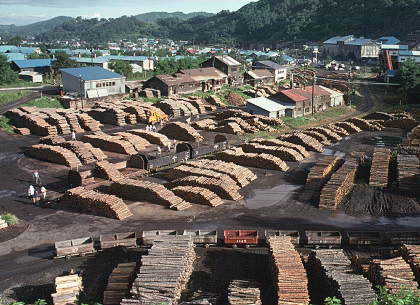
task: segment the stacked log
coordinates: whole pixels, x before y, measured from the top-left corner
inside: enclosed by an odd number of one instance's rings
[[[246,153],[267,154],[275,156],[285,161],[298,162],[303,160],[302,156],[294,150],[290,148],[279,146],[269,146],[263,145],[256,143],[249,143],[241,145],[242,150]]]
[[[212,131],[216,132],[230,134],[236,135],[240,135],[244,134],[244,132],[239,125],[235,122],[228,122],[227,124],[217,127]]]
[[[359,305],[362,299],[365,303],[369,304],[376,300],[376,295],[370,282],[361,275],[354,272],[352,268],[352,264],[348,257],[344,253],[342,249],[336,250],[317,250],[312,253],[309,260],[309,263],[314,273],[318,276],[319,284],[327,294],[329,296],[335,296],[339,298],[347,305]]]
[[[345,121],[353,124],[362,130],[371,131],[378,131],[382,129],[378,127],[377,126],[370,123],[370,121],[358,118],[352,118]]]
[[[254,126],[250,125],[247,121],[241,118],[236,117],[233,117],[226,119],[223,124],[231,122],[236,123],[240,126],[240,128],[246,133],[255,133],[261,130],[259,130],[259,129]]]
[[[343,137],[339,135],[330,129],[322,127],[315,127],[308,130],[313,131],[314,131],[318,133],[323,134],[328,140],[329,141],[333,143],[340,141],[342,138]]]
[[[240,188],[235,184],[225,184],[224,181],[216,178],[212,178],[200,176],[190,176],[178,179],[177,179],[167,184],[167,186],[171,188],[179,186],[196,186],[206,188],[217,194],[220,198],[228,200],[233,200],[235,201],[243,199],[239,192]]]
[[[304,134],[302,133],[296,133],[289,135],[285,135],[278,137],[278,139],[289,142],[295,144],[303,146],[306,150],[318,152],[323,152],[323,146],[319,141],[312,137]]]
[[[89,111],[88,114],[93,118],[104,124],[107,124],[119,126],[126,126],[127,124],[125,119],[126,115],[126,113],[122,110],[117,108],[111,107],[107,108],[95,108]]]
[[[416,126],[418,127],[413,128],[409,134],[408,133],[407,137],[409,141],[409,144],[415,146],[420,146],[420,125]]]
[[[128,130],[127,132],[132,134],[137,135],[145,139],[152,144],[155,144],[161,146],[166,146],[172,142],[168,139],[168,137],[160,133],[156,132],[147,131],[142,129],[135,129],[133,130]]]
[[[301,132],[304,134],[310,136],[314,138],[319,141],[322,145],[330,145],[331,143],[328,139],[324,134],[318,132],[318,131],[309,130],[305,130]]]
[[[271,155],[265,154],[246,153],[240,148],[234,148],[232,149],[226,150],[219,153],[215,156],[216,159],[237,164],[238,165],[258,168],[276,170],[287,171],[289,168],[285,162],[279,158]]]
[[[252,115],[254,116],[251,116],[256,118],[264,124],[271,126],[278,127],[284,126],[285,125],[284,123],[281,119],[277,118],[273,118],[261,115]]]
[[[350,134],[352,134],[357,133],[362,131],[362,129],[358,127],[354,124],[349,122],[337,122],[339,123],[335,123],[334,125],[341,128],[345,130]]]
[[[134,147],[131,143],[127,141],[121,140],[117,137],[108,135],[103,133],[96,133],[91,135],[84,135],[81,140],[90,144],[105,151],[107,151],[129,155],[133,155],[137,153],[136,149]]]
[[[221,100],[220,98],[214,95],[212,95],[208,97],[207,96],[206,100],[209,104],[214,105],[221,108],[225,108],[226,106]]]
[[[157,236],[147,256],[143,256],[142,259],[140,270],[133,284],[131,291],[133,298],[139,300],[141,305],[172,304],[178,304],[182,292],[186,287],[192,272],[195,259],[194,245],[190,236]],[[133,304],[130,302],[126,303],[124,299],[122,304]]]
[[[321,191],[320,198],[319,207],[322,208],[334,210],[343,202],[345,198],[350,192],[353,189],[355,176],[359,165],[359,161],[354,158],[350,158],[345,161],[344,165],[337,170],[331,177],[327,184],[323,187]]]
[[[98,178],[99,178],[112,181],[116,181],[124,179],[124,175],[122,175],[120,171],[115,167],[115,165],[105,160],[106,161],[97,162],[95,166],[94,172],[94,176]]]
[[[417,282],[420,286],[420,245],[403,245],[402,248],[403,257],[408,264],[410,264],[412,270],[417,280]]]
[[[189,166],[211,169],[212,170],[229,176],[241,187],[247,186],[251,182],[258,178],[254,173],[247,168],[242,166],[237,165],[231,162],[225,162],[218,160],[214,160],[203,159],[199,160],[195,160],[188,163]]]
[[[230,283],[228,289],[228,305],[262,305],[260,297],[261,292],[255,283],[249,281],[235,280]]]
[[[345,137],[350,135],[350,132],[341,127],[337,126],[337,124],[330,124],[323,127],[331,130],[341,137]]]
[[[254,116],[242,110],[236,109],[230,109],[228,110],[223,110],[225,111],[215,113],[214,116],[216,119],[217,120],[225,120],[232,117],[237,117],[245,119],[248,119],[253,117]]]
[[[236,183],[229,175],[214,171],[210,169],[206,169],[185,165],[181,165],[176,167],[169,170],[164,176],[169,180],[173,180],[190,176],[201,176],[218,179],[223,180],[227,184],[231,184],[236,185]]]
[[[158,117],[163,118],[167,117],[165,113],[158,108],[151,105],[150,103],[134,101],[126,101],[124,111],[128,113],[133,114],[136,116],[136,120],[137,122],[146,123],[150,123],[149,120],[152,113],[154,113],[158,115]]]
[[[42,118],[35,114],[25,112],[19,109],[14,109],[7,112],[6,115],[11,121],[13,125],[19,128],[28,128],[31,132],[31,133],[39,136],[43,136],[56,135],[58,134],[56,127],[49,124]]]
[[[173,122],[165,125],[159,132],[164,135],[172,139],[175,139],[180,141],[195,142],[200,142],[204,140],[204,139],[193,127],[188,124],[180,122]]]
[[[194,186],[178,186],[171,189],[174,194],[188,202],[189,202],[201,205],[205,205],[209,206],[214,207],[218,206],[224,203],[222,199],[216,194],[210,190],[206,188]]]
[[[25,135],[30,135],[31,133],[30,129],[26,128],[20,128],[14,127],[13,130],[13,132],[17,134],[27,136]]]
[[[420,186],[420,165],[419,158],[415,155],[403,155],[399,154],[397,158],[398,183],[399,189],[405,191],[411,191],[418,190]]]
[[[308,157],[310,155],[307,151],[303,146],[291,143],[286,141],[282,141],[278,139],[268,139],[260,138],[258,139],[254,139],[250,142],[253,143],[258,143],[263,145],[272,146],[281,146],[293,149],[297,152],[304,158]]]
[[[118,137],[122,140],[130,142],[133,146],[138,152],[143,151],[148,147],[151,145],[147,140],[137,135],[131,133],[125,132],[118,132],[114,134],[114,136]]]
[[[308,289],[308,280],[306,272],[299,254],[295,249],[290,236],[270,236],[267,241],[269,245],[271,253],[273,275],[278,299],[277,304],[281,305],[286,304],[309,304],[310,301]]]
[[[115,218],[119,220],[123,220],[133,215],[123,200],[115,196],[99,193],[92,190],[88,190],[83,187],[77,187],[67,191],[60,200],[65,204],[67,204],[72,207],[79,208],[83,210],[91,211],[97,215],[111,218]]]
[[[401,257],[396,257],[396,258],[380,260],[378,259],[374,259],[369,269],[368,276],[374,284],[383,286],[388,289],[390,293],[398,293],[402,287],[410,290],[417,291],[418,285],[412,270],[409,264]]]
[[[80,159],[83,164],[89,164],[93,163],[97,161],[97,155],[93,152],[91,151],[94,149],[92,145],[88,143],[86,143],[79,141],[68,141],[58,144],[58,145],[71,151]],[[100,156],[101,158],[104,156]]]
[[[418,126],[418,122],[415,119],[411,118],[398,118],[400,119],[389,120],[383,123],[385,124],[382,124],[386,127],[393,128],[398,128],[407,130],[411,130],[417,126]]]
[[[193,106],[189,103],[186,102],[182,100],[175,100],[167,99],[162,101],[161,101],[155,105],[166,114],[173,117],[190,116],[198,114],[198,109]]]
[[[82,164],[75,154],[71,151],[62,147],[43,144],[34,145],[25,151],[25,154],[33,158],[54,163],[65,165],[72,168],[76,168],[82,166]]]
[[[119,305],[122,300],[123,299],[129,296],[130,289],[130,285],[133,281],[135,277],[136,271],[136,263],[123,263],[119,264],[114,268],[111,274],[108,279],[108,283],[104,292],[103,303],[105,305]]]
[[[194,96],[189,96],[185,101],[189,103],[195,107],[198,110],[199,114],[204,114],[206,111],[206,106],[204,102],[200,97]]]
[[[85,130],[81,127],[77,116],[76,113],[72,112],[63,112],[63,114],[66,118],[67,122],[69,125],[71,130],[75,132],[76,133],[83,133],[84,131]]]
[[[192,206],[190,203],[177,196],[170,190],[164,186],[164,185],[148,181],[129,179],[121,179],[113,182],[110,187],[110,192],[122,198],[137,201],[145,201],[156,204],[162,205],[169,208],[177,210],[184,210]]]
[[[69,124],[67,122],[66,118],[62,116],[55,112],[55,110],[51,111],[52,110],[47,111],[43,110],[45,111],[39,111],[45,113],[49,116],[46,120],[49,124],[56,127],[58,132],[58,134],[70,134],[71,132]]]
[[[40,144],[53,145],[53,146],[61,144],[65,142],[66,142],[65,138],[61,136],[48,136],[40,138]]]
[[[56,292],[51,295],[52,300],[54,305],[74,305],[78,304],[78,297],[83,288],[82,283],[82,279],[79,275],[75,274],[74,275],[70,275],[58,277],[55,278],[55,288]]]
[[[137,122],[136,115],[132,114],[130,114],[126,113],[125,116],[125,122],[130,125],[134,125],[138,123]]]
[[[212,130],[216,128],[216,126],[217,122],[215,120],[211,119],[202,119],[204,120],[195,121],[192,125],[193,128],[203,130]]]
[[[389,164],[391,156],[391,150],[384,148],[375,148],[374,150],[370,175],[369,181],[369,185],[376,187],[386,187],[388,184],[388,180]]]
[[[371,113],[363,117],[363,119],[368,120],[383,120],[385,121],[394,119],[395,117],[391,114],[383,112],[373,112],[375,113]]]
[[[82,113],[76,115],[78,119],[80,125],[84,130],[89,131],[96,132],[100,130],[101,130],[101,128],[102,124],[88,115],[87,113]]]
[[[264,123],[258,118],[249,118],[251,119],[246,119],[245,122],[251,126],[252,126],[256,128],[260,131],[275,132],[276,130],[276,129]]]

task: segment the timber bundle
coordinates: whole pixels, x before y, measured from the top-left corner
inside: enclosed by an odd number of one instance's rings
[[[403,286],[407,289],[417,291],[418,287],[418,284],[413,273],[409,264],[401,257],[396,257],[396,258],[381,260],[377,259],[373,261],[370,267],[368,275],[371,281],[377,285],[381,285],[388,289],[392,293],[397,293]]]
[[[144,150],[151,145],[147,140],[137,135],[126,132],[118,132],[113,134],[114,137],[118,137],[121,140],[126,141],[132,144],[134,148],[138,151],[142,151]]]
[[[97,133],[90,135],[84,135],[81,140],[84,142],[90,143],[93,146],[101,149],[107,151],[124,154],[131,155],[137,154],[137,151],[131,143],[126,141],[119,138],[121,137],[108,135],[100,132],[101,133]]]
[[[59,144],[57,145],[67,149],[68,149],[74,153],[81,160],[83,164],[89,164],[94,163],[97,161],[101,161],[107,158],[107,157],[103,152],[102,150],[98,148],[94,148],[90,143],[86,143],[79,141],[67,141]]]
[[[55,109],[40,109],[39,112],[39,116],[44,119],[49,124],[56,127],[57,129],[58,134],[70,134],[71,131],[70,126],[67,121],[65,117],[62,116],[55,111]],[[34,111],[36,111],[35,108]]]
[[[369,184],[370,186],[381,187],[387,187],[388,183],[389,163],[391,158],[391,150],[384,148],[375,148],[374,150],[371,169],[370,173]]]
[[[312,137],[303,133],[295,133],[293,134],[287,134],[279,136],[278,139],[285,141],[287,141],[291,143],[303,146],[306,150],[318,152],[323,152],[323,146],[319,141]]]
[[[166,207],[177,210],[184,210],[191,207],[191,203],[188,202],[181,198],[177,196],[170,190],[161,184],[143,180],[142,181],[131,179],[121,179],[113,182],[110,188],[111,193],[119,197],[130,200],[145,201],[165,206]]]
[[[330,128],[327,127],[329,126],[325,126],[323,127],[316,127],[308,129],[310,131],[316,132],[325,136],[329,142],[334,143],[335,143],[341,140],[342,138],[342,137]]]
[[[165,135],[169,138],[181,141],[196,142],[200,142],[204,140],[204,139],[193,127],[188,124],[180,122],[173,122],[165,125],[160,131],[161,134]]]
[[[283,171],[287,171],[289,168],[285,162],[281,159],[272,155],[267,154],[263,153],[259,154],[253,153],[246,153],[240,148],[232,148],[234,149],[225,150],[215,155],[216,159],[237,164],[238,165],[258,168],[276,170]]]
[[[200,113],[201,113],[198,108],[187,99],[177,98],[179,99],[166,99],[154,105],[168,115],[173,117],[190,116],[196,115]]]
[[[171,143],[171,142],[168,137],[160,133],[156,132],[148,131],[141,129],[136,129],[132,130],[128,130],[127,132],[141,137],[145,139],[152,144],[155,144],[161,146],[166,146]]]
[[[356,305],[360,304],[360,300],[368,304],[372,303],[376,299],[376,295],[369,281],[361,275],[355,273],[352,268],[352,264],[348,257],[344,253],[342,249],[336,250],[317,250],[312,253],[309,260],[309,263],[313,271],[318,277],[320,280],[319,284],[324,288],[328,296],[338,296],[347,305]]]
[[[334,125],[341,128],[345,130],[350,134],[352,134],[357,133],[362,131],[362,129],[358,127],[354,124],[350,122],[337,122],[339,123],[335,123]]]
[[[122,263],[117,265],[112,272],[108,279],[108,283],[104,292],[103,303],[105,305],[119,305],[121,301],[129,296],[130,289],[130,285],[135,277],[136,267],[136,263]]]
[[[102,125],[102,124],[94,119],[86,113],[82,113],[80,114],[76,114],[79,124],[85,131],[89,131],[96,132],[100,130]]]
[[[417,126],[411,130],[407,137],[408,137],[410,145],[416,146],[420,146],[420,125]]]
[[[278,305],[289,304],[297,304],[301,305],[310,303],[308,288],[308,280],[306,272],[299,254],[295,249],[290,236],[272,236],[268,238],[268,243],[271,251],[273,272],[278,299]]]
[[[148,255],[142,257],[140,270],[134,282],[131,290],[132,298],[139,300],[141,305],[152,305],[161,304],[174,305],[178,304],[182,291],[185,289],[191,275],[195,258],[194,244],[189,236],[176,236],[176,239],[172,236],[159,236],[154,240],[153,245],[149,251]],[[122,304],[131,304],[130,300],[123,300]]]
[[[12,124],[16,127],[29,129],[30,133],[41,136],[57,135],[58,133],[57,128],[49,124],[42,118],[36,114],[31,113],[27,113],[19,109],[14,109],[7,112],[6,115],[11,121]]]
[[[403,256],[407,263],[409,263],[414,273],[418,283],[420,286],[420,245],[403,245],[401,251],[402,249]]]
[[[415,190],[420,188],[420,165],[419,158],[415,155],[403,155],[399,154],[397,158],[398,183],[399,188],[404,191],[408,191]]]
[[[317,131],[307,130],[303,130],[302,133],[311,137],[315,139],[321,143],[323,145],[330,145],[331,143],[328,139],[324,134]]]
[[[75,274],[74,275],[70,275],[58,277],[55,278],[55,286],[56,292],[51,295],[52,300],[54,305],[63,305],[78,304],[78,297],[83,288],[82,283],[82,279],[79,275]]]
[[[263,145],[256,143],[249,143],[241,145],[242,150],[246,153],[267,154],[275,156],[285,161],[299,162],[303,160],[303,157],[297,152],[291,148],[280,146],[269,146]]]
[[[197,167],[188,166],[188,164],[184,164],[186,165],[181,165],[171,169],[164,175],[169,180],[173,180],[182,178],[190,176],[202,176],[210,178],[215,178],[223,181],[227,184],[231,184],[236,185],[236,183],[231,177],[226,174],[214,171],[210,169],[206,169]]]
[[[130,114],[117,107],[116,104],[109,104],[103,103],[100,107],[91,109],[88,113],[90,116],[104,124],[108,124],[118,126],[125,126],[128,124],[137,124],[136,116],[134,114]]]
[[[95,164],[94,175],[95,177],[103,179],[112,181],[116,181],[124,179],[124,177],[118,169],[116,168],[114,164],[109,162],[105,160],[105,161],[98,162]]]
[[[362,130],[369,131],[378,131],[383,129],[379,127],[375,124],[372,124],[371,121],[363,119],[357,118],[353,118],[351,119],[347,119],[349,120],[345,121],[353,124]]]
[[[151,105],[150,103],[137,101],[125,101],[123,110],[128,113],[135,115],[136,119],[137,122],[142,123],[149,123],[151,118],[152,114],[156,114],[159,118],[163,119],[167,118],[166,114],[160,109],[156,107]]]
[[[257,143],[262,145],[271,146],[278,146],[285,147],[293,149],[297,152],[303,157],[301,158],[305,158],[309,156],[309,154],[305,148],[303,146],[285,141],[282,141],[278,139],[270,139],[258,138],[250,141],[250,143]]]
[[[34,145],[25,151],[25,154],[33,158],[54,163],[65,165],[72,168],[76,168],[82,166],[82,164],[76,155],[71,151],[67,149],[62,147],[43,144]]]
[[[349,194],[352,189],[354,185],[354,181],[357,170],[359,165],[359,161],[355,158],[348,158],[342,166],[332,175],[330,179],[325,186],[321,190],[319,206],[321,208],[330,209],[334,210],[344,201],[345,197]]]
[[[229,284],[228,291],[228,305],[261,305],[260,293],[261,294],[260,290],[255,283],[248,281],[238,280],[234,280]]]
[[[89,190],[83,187],[78,187],[66,191],[66,192],[61,198],[61,202],[67,204],[71,207],[91,211],[97,215],[122,220],[132,216],[132,213],[122,199],[112,195],[103,194],[92,190]]]
[[[171,189],[174,194],[187,201],[192,203],[214,207],[221,205],[225,202],[216,194],[207,188],[194,186],[178,186]]]
[[[350,132],[343,128],[337,125],[337,123],[334,123],[326,125],[324,127],[330,130],[331,130],[341,137],[345,137],[350,135]]]

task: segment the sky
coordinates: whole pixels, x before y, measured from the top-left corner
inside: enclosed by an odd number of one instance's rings
[[[99,18],[118,17],[124,15],[135,15],[148,12],[159,11],[171,12],[180,11],[187,13],[201,11],[217,13],[222,10],[236,10],[246,4],[257,0],[0,0],[0,24],[11,24],[22,25],[49,19],[56,16],[70,16],[74,17],[81,16],[85,18],[90,18],[95,17]]]

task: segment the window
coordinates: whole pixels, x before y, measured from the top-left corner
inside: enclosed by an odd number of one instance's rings
[[[96,83],[96,87],[98,88],[102,87],[102,84],[100,83]]]
[[[309,108],[310,109],[308,106],[306,109],[305,107],[305,112],[309,112]]]
[[[112,81],[112,86],[115,86],[116,84],[115,80],[113,83]]]

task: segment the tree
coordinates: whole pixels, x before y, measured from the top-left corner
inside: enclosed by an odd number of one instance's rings
[[[109,68],[113,70],[114,72],[118,73],[127,77],[131,76],[133,73],[133,69],[129,62],[119,60],[121,61],[116,61],[112,62],[109,64]]]
[[[11,38],[8,42],[8,44],[13,45],[19,46],[22,42],[22,38],[19,36],[15,36]]]
[[[414,89],[419,83],[420,85],[420,64],[417,63],[412,60],[408,60],[402,64],[398,70],[396,80],[400,83],[404,96],[405,100],[407,100],[407,95],[409,91],[409,90]]]
[[[12,70],[10,65],[6,56],[2,54],[0,54],[0,85],[7,84],[17,81],[18,77],[18,74]]]
[[[40,54],[36,53],[32,53],[27,56],[27,59],[47,59],[51,57],[47,54],[42,53]]]
[[[53,69],[56,74],[58,74],[59,70],[62,68],[69,68],[76,67],[78,63],[71,59],[69,55],[63,52],[59,52],[55,54],[55,61],[53,61]]]

